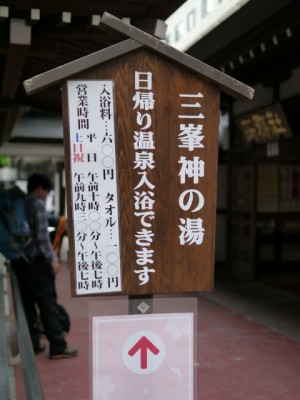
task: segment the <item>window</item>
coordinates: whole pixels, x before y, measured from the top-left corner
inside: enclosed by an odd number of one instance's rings
[[[204,17],[210,13],[212,12],[213,8],[213,0],[203,0],[202,5],[202,16]]]
[[[175,40],[176,42],[180,40],[183,36],[184,34],[184,25],[183,21],[181,21],[176,25],[175,30]]]
[[[192,31],[195,28],[196,24],[196,13],[194,8],[193,10],[188,13],[187,18],[187,29],[188,31]]]

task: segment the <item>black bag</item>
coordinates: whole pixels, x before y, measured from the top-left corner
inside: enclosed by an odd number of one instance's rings
[[[26,218],[25,207],[25,194],[19,187],[15,186],[12,188],[0,192],[0,251],[7,259],[12,260],[22,258],[28,263],[35,253],[35,244],[31,234],[29,225]]]

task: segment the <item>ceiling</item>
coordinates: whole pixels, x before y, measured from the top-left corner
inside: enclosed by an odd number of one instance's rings
[[[85,2],[74,0],[49,1],[31,0],[0,0],[0,146],[12,140],[11,134],[16,123],[24,113],[24,106],[60,112],[61,108],[60,94],[58,88],[54,87],[29,96],[25,92],[22,81],[109,46],[121,40],[98,28],[100,16],[106,11],[120,18],[130,18],[130,23],[153,35],[156,19],[166,20],[185,0],[163,0],[109,1],[89,0]],[[280,82],[288,78],[293,68],[300,66],[300,0],[251,0],[189,49],[187,53],[239,80],[248,85],[253,86],[258,83],[274,87]],[[14,43],[10,31],[15,25],[18,34]],[[18,141],[26,142],[25,137]],[[39,140],[34,138],[35,143]]]
[[[23,87],[23,81],[27,79],[109,46],[119,41],[117,38],[103,31],[98,27],[101,15],[106,11],[120,18],[129,18],[131,23],[149,33],[153,33],[157,20],[165,21],[185,0],[122,0],[106,1],[92,0],[84,1],[74,0],[46,1],[42,2],[38,0],[1,0],[0,5],[0,146],[11,140],[11,134],[16,123],[23,114],[24,106],[50,110],[61,111],[60,94],[56,88],[28,97]]]
[[[251,0],[243,6],[188,50],[187,53],[199,59],[248,85],[252,86],[258,83],[262,83],[267,86],[273,86],[288,78],[293,68],[300,65],[300,0]]]

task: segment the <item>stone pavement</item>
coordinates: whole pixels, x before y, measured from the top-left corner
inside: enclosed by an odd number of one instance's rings
[[[238,283],[222,279],[216,281],[215,289],[212,293],[199,295],[197,345],[198,358],[196,362],[197,370],[197,400],[300,400],[300,296],[259,284]],[[78,347],[80,356],[72,359],[49,360],[46,352],[36,357],[39,372],[46,400],[91,400],[89,392],[90,382],[89,359],[90,355],[88,309],[90,301],[95,301],[95,297],[72,298],[70,294],[69,271],[65,264],[57,279],[59,302],[65,306],[70,313],[72,322],[71,331],[67,339],[70,345]],[[16,367],[16,374],[18,385],[18,400],[25,400],[21,379],[20,367]],[[127,400],[124,392],[124,398],[119,400]],[[165,399],[169,400],[185,400],[183,399]]]

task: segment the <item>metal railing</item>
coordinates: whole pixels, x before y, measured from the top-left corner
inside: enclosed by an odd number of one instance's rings
[[[9,274],[0,274],[0,333],[0,400],[11,400],[15,399],[15,386],[13,382],[14,376],[9,376],[11,364],[11,340],[9,336],[11,333],[7,327],[6,306],[8,299],[7,289],[5,291],[5,279],[10,279],[10,284],[13,301],[13,307],[15,316],[18,345],[20,355],[24,386],[26,397],[27,400],[44,400],[45,398],[42,389],[30,336],[21,298],[17,280],[14,270],[9,268]],[[0,264],[0,271],[7,271],[4,265]],[[6,332],[3,336],[2,332]]]
[[[8,320],[7,295],[6,268],[2,265],[0,265],[0,400],[6,400],[14,398],[14,394],[11,388],[12,374],[12,370],[10,366],[9,362],[11,355],[10,348],[8,345],[8,335],[9,327]]]

